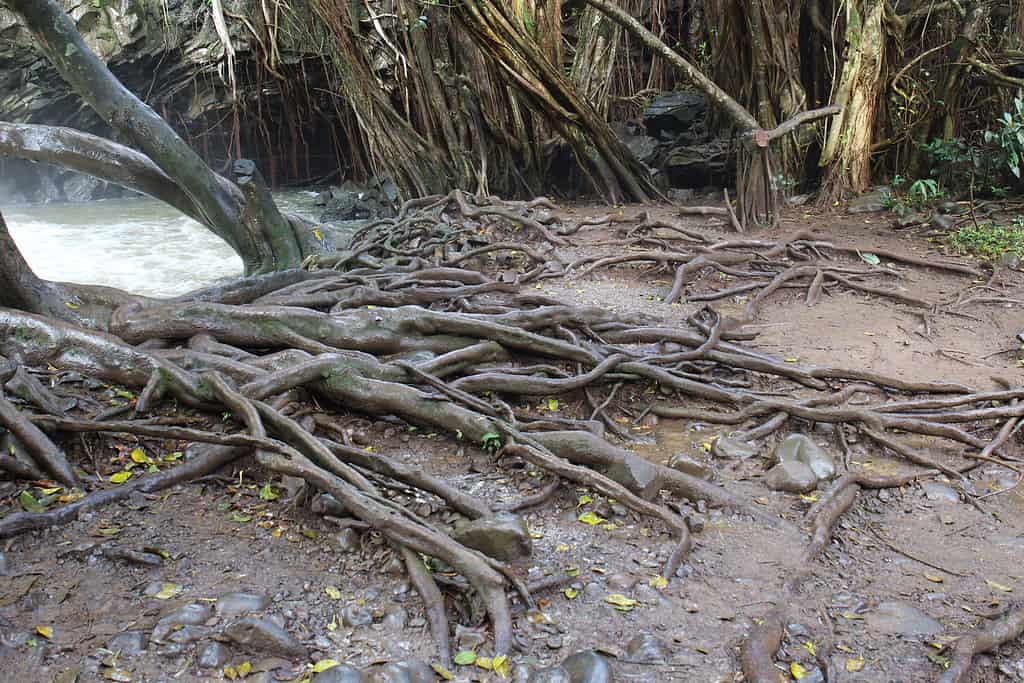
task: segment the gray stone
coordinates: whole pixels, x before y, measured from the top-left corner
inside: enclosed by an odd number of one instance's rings
[[[231,652],[226,646],[219,642],[215,641],[208,641],[200,645],[197,652],[197,663],[200,668],[205,669],[218,669],[227,663],[231,656]]]
[[[351,553],[357,551],[360,546],[360,535],[358,531],[352,528],[346,528],[331,536],[331,543],[339,552],[346,553]]]
[[[535,671],[529,678],[529,683],[574,683],[570,673],[559,664],[558,666],[549,667]]]
[[[688,131],[705,120],[708,110],[708,99],[699,93],[677,91],[660,96],[654,99],[642,114],[644,126],[650,135],[671,138]]]
[[[9,572],[7,560],[5,553],[2,551],[0,551],[0,576],[7,576]]]
[[[199,641],[211,634],[211,629],[205,626],[193,625],[185,625],[172,631],[166,639],[173,643],[186,644]]]
[[[62,188],[65,199],[72,202],[82,202],[89,201],[96,197],[102,188],[103,182],[89,176],[76,173],[67,173],[62,178]]]
[[[913,636],[935,635],[944,631],[942,624],[914,606],[907,603],[894,601],[880,603],[876,609],[868,613],[865,623],[868,629],[877,633],[894,635]]]
[[[717,457],[736,459],[747,459],[757,455],[758,449],[749,443],[723,435],[715,439],[712,445],[712,454]]]
[[[217,616],[230,620],[254,612],[260,612],[270,605],[272,599],[266,595],[242,592],[233,592],[218,596],[215,608]]]
[[[1021,259],[1020,255],[1014,252],[1009,252],[1009,251],[1000,255],[997,261],[998,266],[1015,270],[1020,268],[1021,264]]]
[[[946,503],[959,503],[960,499],[959,494],[951,487],[943,483],[935,481],[924,481],[921,486],[926,498],[931,501]]]
[[[609,467],[605,471],[606,476],[619,483],[646,500],[653,500],[658,493],[662,485],[661,478],[653,464],[638,456],[631,456],[627,455],[621,463],[617,463]]]
[[[183,605],[161,616],[153,630],[151,638],[156,642],[162,642],[174,631],[184,626],[193,626],[203,624],[212,616],[213,611],[209,604],[196,602]]]
[[[811,469],[818,480],[828,480],[835,476],[836,468],[832,456],[806,435],[800,434],[791,434],[782,441],[775,450],[775,455],[777,462],[797,461],[806,465]]]
[[[636,159],[642,163],[650,165],[656,157],[661,143],[656,139],[652,137],[644,135],[622,137],[623,143],[633,154]]]
[[[512,513],[500,512],[491,517],[477,519],[458,530],[455,535],[456,540],[489,556],[501,561],[513,561],[522,560],[532,555],[532,542],[527,524],[523,518]]]
[[[358,669],[346,664],[340,664],[323,671],[322,671],[312,678],[311,683],[365,683],[367,680],[366,676]]]
[[[814,489],[818,481],[813,471],[804,463],[796,461],[785,461],[776,465],[766,474],[765,481],[768,487],[774,490],[795,493],[805,493]]]
[[[713,475],[711,468],[708,465],[685,453],[678,453],[671,456],[668,462],[668,466],[676,470],[695,477],[706,480],[711,480]]]
[[[310,507],[313,513],[320,515],[327,515],[335,517],[342,517],[347,516],[348,512],[346,508],[343,504],[328,493],[319,493],[311,502]]]
[[[863,194],[848,203],[847,213],[854,214],[880,212],[885,210],[887,198],[891,196],[891,188],[878,188],[867,193]]]
[[[639,582],[639,578],[632,574],[625,572],[619,572],[614,574],[609,575],[606,580],[606,585],[609,591],[621,593],[631,591]]]
[[[669,200],[675,202],[687,202],[693,200],[696,195],[695,190],[691,188],[670,188],[667,195]]]
[[[376,671],[372,679],[373,683],[434,683],[436,676],[432,668],[425,663],[415,660],[387,664]]]
[[[373,616],[371,611],[367,608],[353,603],[346,606],[342,611],[342,623],[348,627],[361,627],[370,625],[373,621]]]
[[[487,638],[485,631],[481,628],[470,628],[457,623],[455,631],[455,639],[459,650],[474,650],[485,643]]]
[[[307,654],[306,648],[282,628],[267,620],[253,617],[246,617],[233,622],[224,628],[223,635],[240,646],[253,652],[279,655],[285,657],[305,658]]]
[[[611,667],[605,658],[592,651],[584,651],[568,657],[561,665],[569,674],[571,683],[612,683],[614,679]]]
[[[627,659],[633,662],[648,663],[660,663],[666,661],[666,645],[662,640],[651,634],[639,634],[631,639],[626,646],[626,655]]]
[[[396,630],[400,630],[404,628],[408,620],[408,614],[406,610],[399,606],[392,606],[386,609],[385,614],[382,620],[382,625],[387,629]]]
[[[147,638],[144,632],[140,631],[127,631],[114,636],[108,643],[108,649],[123,656],[131,656],[136,655],[146,650],[147,644]]]
[[[679,187],[692,187],[713,182],[725,182],[735,168],[733,150],[733,146],[728,139],[711,139],[706,142],[685,144],[673,147],[668,152],[662,167],[670,184]],[[713,194],[717,197],[721,197],[721,190],[716,187]]]

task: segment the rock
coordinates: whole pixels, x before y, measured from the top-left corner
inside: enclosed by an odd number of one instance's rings
[[[713,476],[712,470],[704,463],[685,453],[677,453],[672,456],[667,463],[669,467],[689,475],[706,480],[711,480]]]
[[[677,91],[655,98],[642,114],[643,123],[649,135],[669,139],[676,138],[679,134],[690,131],[705,120],[708,112],[708,103],[706,98],[699,93]]]
[[[952,230],[956,225],[956,220],[950,216],[943,214],[935,214],[930,221],[931,226],[943,230]]]
[[[747,459],[757,455],[758,449],[749,443],[727,436],[721,435],[716,438],[712,445],[712,453],[715,457],[738,459]]]
[[[327,515],[335,517],[343,517],[348,515],[348,511],[342,503],[338,501],[329,493],[321,493],[314,497],[310,505],[310,509],[314,514],[323,515]]]
[[[311,683],[365,683],[367,680],[366,676],[358,669],[346,664],[340,664],[324,671],[322,671],[312,678]]]
[[[892,193],[891,188],[885,187],[880,187],[861,195],[849,202],[847,209],[847,213],[854,214],[880,212],[885,210],[887,202]]]
[[[660,490],[662,483],[661,478],[656,469],[651,463],[638,456],[626,456],[621,463],[616,463],[605,470],[605,475],[629,489],[646,500],[653,500]]]
[[[176,630],[184,626],[195,626],[205,623],[212,615],[213,611],[209,604],[196,602],[183,605],[161,616],[154,628],[151,637],[154,642],[162,642]]]
[[[814,489],[818,481],[813,471],[806,464],[796,461],[785,461],[776,465],[766,474],[765,481],[768,487],[774,490],[795,493],[805,493]]]
[[[455,640],[459,650],[475,650],[486,642],[487,636],[483,628],[470,628],[457,623],[455,630]]]
[[[0,576],[7,576],[9,572],[6,556],[4,552],[0,550]]]
[[[921,484],[922,490],[928,500],[933,501],[947,503],[960,503],[960,495],[951,487],[938,481],[926,481]]]
[[[115,636],[110,640],[107,646],[112,652],[118,653],[122,656],[128,657],[136,655],[146,650],[147,644],[147,638],[144,632],[140,631],[126,631]]]
[[[606,659],[593,651],[584,651],[568,657],[561,665],[569,674],[571,683],[610,683],[614,680],[611,668]]]
[[[825,679],[824,674],[820,668],[814,667],[812,668],[807,668],[803,677],[800,679],[801,683],[825,683]]]
[[[665,661],[667,657],[666,652],[667,646],[662,640],[651,634],[639,634],[631,639],[626,646],[626,655],[627,659],[633,662],[646,663],[661,663]]]
[[[868,629],[877,633],[895,635],[912,636],[935,635],[944,631],[942,624],[912,605],[902,602],[890,601],[879,604],[876,609],[868,613],[865,623]]]
[[[390,606],[385,612],[382,622],[383,628],[394,630],[400,630],[404,628],[408,620],[408,614],[406,610],[399,606]]]
[[[522,560],[532,555],[532,542],[527,524],[523,518],[512,513],[500,512],[491,517],[477,519],[458,530],[454,536],[457,541],[500,561],[513,561]]]
[[[351,553],[357,551],[360,546],[360,536],[359,532],[352,528],[345,528],[332,536],[330,541],[337,550],[342,553]]]
[[[382,667],[375,672],[372,679],[373,683],[434,683],[436,676],[432,668],[425,663],[415,660],[410,660],[403,662],[392,663]]]
[[[185,625],[172,631],[166,639],[172,643],[187,644],[201,640],[211,634],[211,629],[205,626],[195,625]]]
[[[346,606],[342,611],[342,623],[348,627],[361,627],[370,625],[373,621],[373,616],[371,611],[367,608],[353,603]]]
[[[267,620],[253,617],[246,617],[233,622],[224,628],[223,635],[240,646],[256,653],[279,655],[283,657],[305,658],[307,654],[306,648],[282,628]]]
[[[696,195],[695,190],[691,188],[670,188],[667,194],[669,200],[675,202],[687,202],[693,200]]]
[[[254,612],[260,612],[270,605],[271,598],[265,595],[242,592],[233,592],[218,596],[215,606],[215,611],[218,617],[229,620]]]
[[[775,450],[775,457],[778,462],[794,461],[801,462],[810,468],[819,481],[831,479],[836,473],[835,463],[831,455],[806,435],[800,434],[791,434],[782,441]]]
[[[800,194],[787,197],[785,200],[786,205],[794,207],[802,206],[811,200],[811,194]]]
[[[76,202],[82,202],[89,201],[97,197],[102,189],[103,182],[90,176],[76,173],[67,173],[62,178],[62,188],[64,197],[67,201]]]
[[[997,265],[1001,267],[1015,270],[1020,268],[1021,264],[1021,257],[1017,253],[1008,251],[1001,254],[997,260]]]
[[[549,667],[535,671],[528,679],[529,683],[574,683],[569,671],[558,664],[557,666]]]
[[[677,187],[693,187],[731,182],[730,175],[734,170],[734,157],[732,147],[728,139],[714,139],[706,142],[676,146],[669,150],[661,167],[670,185]],[[720,197],[720,190],[716,190],[715,194]]]
[[[219,642],[215,641],[206,641],[198,649],[196,659],[198,666],[202,669],[218,669],[227,663],[231,656],[230,650],[226,646]]]
[[[649,165],[655,160],[661,144],[658,140],[652,137],[644,135],[624,136],[621,141],[630,151],[637,160],[644,164]]]

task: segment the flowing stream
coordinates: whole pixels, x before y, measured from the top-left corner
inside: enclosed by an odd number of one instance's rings
[[[241,260],[225,243],[204,227],[157,200],[142,197],[79,203],[53,203],[42,205],[16,205],[4,208],[4,217],[15,240],[28,262],[40,277],[60,281],[111,286],[142,295],[155,296],[177,295],[242,274]],[[313,204],[314,192],[293,191],[274,195],[281,209],[314,218],[322,211]]]

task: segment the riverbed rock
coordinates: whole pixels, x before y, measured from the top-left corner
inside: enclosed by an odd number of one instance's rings
[[[877,633],[894,635],[911,636],[936,635],[943,632],[944,628],[942,624],[916,607],[908,603],[897,601],[888,601],[880,604],[872,611],[867,614],[865,622],[868,629]]]
[[[363,672],[356,668],[346,664],[340,664],[316,674],[312,679],[310,683],[364,683],[368,680],[366,676]]]
[[[423,662],[416,660],[408,660],[401,662],[391,663],[382,667],[375,672],[372,679],[373,683],[434,683],[436,676],[432,668]]]
[[[673,469],[698,478],[706,480],[711,480],[713,476],[711,468],[703,462],[686,453],[675,453],[669,460],[667,464]]]
[[[626,456],[621,463],[616,463],[605,470],[605,475],[629,489],[646,500],[652,500],[658,493],[662,484],[661,476],[657,471],[653,464],[637,456]]]
[[[455,539],[461,543],[500,561],[516,561],[525,559],[532,554],[532,541],[526,521],[520,516],[505,512],[499,512],[491,517],[477,519],[458,530],[455,534]]]
[[[806,435],[800,434],[791,434],[782,441],[775,450],[775,457],[778,462],[795,461],[804,463],[812,470],[819,481],[831,479],[837,474],[835,464],[831,455]]]
[[[812,469],[802,462],[790,460],[779,463],[766,473],[765,480],[767,486],[773,490],[794,493],[805,493],[812,490],[817,486],[818,480]]]
[[[214,608],[218,617],[229,620],[251,613],[262,611],[268,607],[271,601],[270,597],[265,595],[245,592],[232,592],[218,596]]]
[[[373,622],[373,616],[371,610],[365,607],[353,603],[346,606],[342,611],[342,624],[350,628],[368,626]]]
[[[569,671],[559,665],[540,669],[532,673],[528,680],[531,683],[574,683]]]
[[[164,641],[175,631],[185,626],[195,626],[205,623],[212,615],[213,611],[208,603],[194,602],[180,606],[161,616],[154,628],[151,636],[152,640],[159,643]]]
[[[230,650],[222,643],[215,641],[208,641],[199,646],[196,657],[196,662],[201,669],[218,669],[226,664],[229,660],[231,656]]]
[[[593,651],[585,651],[572,655],[560,664],[569,674],[572,683],[612,683],[614,679],[611,667],[607,660]]]
[[[626,658],[633,662],[638,662],[647,664],[664,662],[667,657],[666,653],[667,647],[664,641],[649,633],[642,633],[632,638],[626,645]]]
[[[400,630],[404,628],[408,620],[408,613],[402,606],[394,605],[387,608],[381,622],[385,629],[396,630]]]
[[[146,650],[147,644],[147,639],[146,634],[142,631],[134,630],[121,633],[113,637],[108,643],[107,648],[113,652],[120,653],[120,656],[127,657],[136,655]]]
[[[921,488],[926,498],[930,501],[942,503],[960,503],[960,497],[956,490],[944,483],[935,481],[926,481],[921,483]]]
[[[717,457],[743,460],[757,455],[758,449],[748,442],[722,435],[715,439],[712,445],[712,454]]]
[[[279,655],[283,657],[305,658],[307,654],[306,648],[281,627],[266,619],[251,617],[246,617],[235,621],[224,628],[223,635],[243,648],[259,654],[266,654]]]

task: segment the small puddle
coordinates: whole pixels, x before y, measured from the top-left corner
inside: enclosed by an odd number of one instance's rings
[[[704,460],[712,442],[721,430],[709,425],[692,429],[687,421],[681,420],[661,419],[657,424],[635,434],[639,437],[648,436],[646,441],[630,444],[628,448],[649,461],[666,465],[673,454],[682,453]]]

